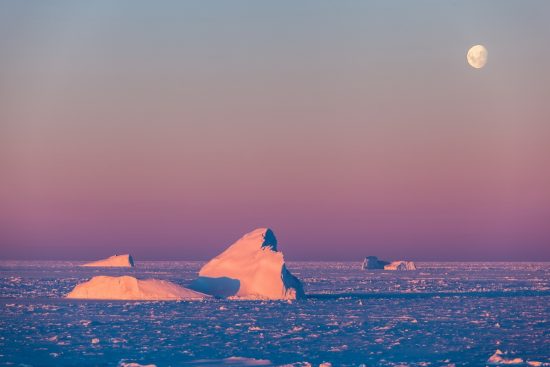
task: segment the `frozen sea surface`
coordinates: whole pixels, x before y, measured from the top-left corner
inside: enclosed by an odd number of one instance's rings
[[[133,362],[160,366],[273,365],[317,366],[323,362],[331,362],[333,366],[483,366],[498,348],[511,358],[521,358],[525,363],[535,361],[550,366],[550,263],[418,263],[419,270],[406,272],[378,271],[361,271],[359,262],[287,262],[288,269],[303,281],[309,299],[294,302],[213,300],[186,302],[76,301],[61,298],[77,284],[99,274],[114,275],[131,274],[140,278],[152,277],[171,281],[186,286],[197,274],[202,262],[136,262],[135,269],[97,269],[76,267],[81,262],[0,261],[0,365],[31,366],[115,366]]]

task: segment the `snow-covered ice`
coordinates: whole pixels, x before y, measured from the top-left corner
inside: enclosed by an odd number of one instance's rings
[[[512,358],[506,357],[504,353],[499,349],[497,349],[493,355],[487,360],[487,363],[493,365],[523,365],[524,363],[523,359],[518,357]]]
[[[119,362],[118,367],[158,367],[154,364],[146,364],[146,365],[135,362],[130,362],[120,361],[120,364]]]
[[[234,356],[221,359],[202,359],[193,361],[186,363],[186,365],[195,366],[207,367],[208,366],[273,366],[272,362],[268,360]]]
[[[149,300],[162,301],[171,300],[197,300],[207,298],[207,295],[191,290],[165,280],[151,279],[140,280],[134,277],[128,276],[113,277],[111,276],[96,276],[88,281],[77,285],[66,297],[72,299],[120,300]]]
[[[129,254],[124,254],[122,255],[114,255],[106,259],[96,261],[79,265],[85,267],[134,267],[134,262],[133,257]]]
[[[305,297],[301,282],[287,270],[282,252],[278,251],[276,238],[272,230],[265,228],[259,228],[245,235],[230,246],[226,250],[203,266],[199,272],[199,277],[191,284],[191,288],[207,294],[224,297],[237,297],[243,299],[295,299]]]

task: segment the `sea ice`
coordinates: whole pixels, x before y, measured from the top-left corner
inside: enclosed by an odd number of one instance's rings
[[[242,357],[233,356],[228,358],[218,359],[207,359],[197,360],[186,363],[187,365],[206,366],[272,366],[272,362],[268,360]]]
[[[95,276],[91,280],[77,285],[66,297],[74,299],[94,299],[117,300],[196,300],[208,297],[207,295],[188,289],[167,281],[154,279],[140,280],[134,277],[126,276],[115,277],[109,276]]]
[[[138,301],[93,301],[58,300],[72,290],[75,285],[91,279],[90,268],[76,267],[83,262],[50,261],[0,262],[0,365],[66,366],[82,364],[97,366],[116,366],[120,362],[169,366],[208,366],[231,365],[224,358],[235,356],[269,360],[272,366],[316,367],[329,360],[335,366],[366,366],[394,367],[398,365],[421,366],[497,366],[486,362],[497,348],[502,349],[504,359],[520,358],[525,362],[516,366],[549,366],[547,322],[550,318],[550,263],[468,263],[458,262],[417,264],[422,271],[410,271],[404,276],[395,271],[360,271],[358,262],[290,262],[285,257],[287,269],[308,285],[308,302],[239,302],[224,300],[162,302]],[[108,274],[106,268],[94,275],[130,275],[139,279],[153,278],[170,280],[185,287],[198,273],[204,262],[154,261]],[[19,283],[10,282],[11,276],[22,277]],[[260,331],[248,331],[252,327],[259,327]],[[94,337],[100,340],[96,345],[91,342]],[[280,241],[281,250],[288,251]]]
[[[80,266],[87,267],[134,267],[134,262],[132,256],[129,254],[125,254],[121,255],[114,255],[106,259],[96,261],[87,263]]]
[[[233,297],[249,299],[292,299],[305,297],[301,282],[288,271],[285,265],[283,254],[277,250],[277,240],[271,229],[261,228],[246,234],[220,254],[203,266],[199,272],[199,278],[192,282],[191,288],[198,291],[220,297]]]

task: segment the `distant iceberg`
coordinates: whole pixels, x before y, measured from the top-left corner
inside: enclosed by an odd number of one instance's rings
[[[134,267],[134,260],[130,254],[125,254],[121,255],[115,255],[105,259],[92,262],[81,265],[81,266],[86,267]]]
[[[362,265],[362,269],[365,270],[384,269],[384,266],[389,264],[389,262],[381,260],[380,260],[375,256],[367,256],[364,260]]]
[[[180,286],[169,281],[153,279],[139,280],[135,277],[127,276],[114,277],[110,276],[96,276],[88,281],[77,285],[65,298],[78,299],[117,300],[154,300],[158,301],[165,300],[198,300],[210,297],[206,295]]]
[[[407,270],[415,270],[417,269],[415,263],[411,261],[394,261],[389,264],[384,266],[384,270],[400,270],[398,271]]]
[[[417,270],[415,263],[411,261],[395,261],[391,262],[380,260],[375,256],[367,256],[364,260],[362,266],[362,270],[396,270],[400,271],[405,270]]]
[[[190,288],[201,292],[219,297],[235,297],[249,299],[296,299],[305,297],[301,282],[287,270],[284,261],[283,253],[277,250],[277,241],[273,231],[267,228],[259,228],[245,235],[202,267],[199,273],[199,278],[191,283]]]

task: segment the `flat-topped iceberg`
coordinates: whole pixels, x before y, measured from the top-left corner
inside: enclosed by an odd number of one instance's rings
[[[139,280],[135,277],[127,276],[114,277],[110,276],[96,276],[88,281],[77,285],[65,298],[78,299],[115,300],[153,300],[157,301],[172,300],[197,300],[210,297],[206,295],[180,286],[169,281],[153,279]]]
[[[395,261],[391,262],[380,260],[375,256],[367,256],[364,260],[362,265],[362,269],[365,270],[416,270],[416,266],[414,262],[410,261]]]
[[[87,263],[80,266],[87,267],[134,267],[134,262],[132,256],[129,254],[125,254],[121,255],[114,255],[106,259],[96,261]]]
[[[304,297],[303,287],[299,280],[288,271],[285,265],[283,253],[277,250],[277,241],[273,231],[267,228],[259,228],[245,235],[203,266],[199,273],[199,278],[192,282],[190,288],[201,292],[219,297],[235,297],[249,299],[295,299]]]

